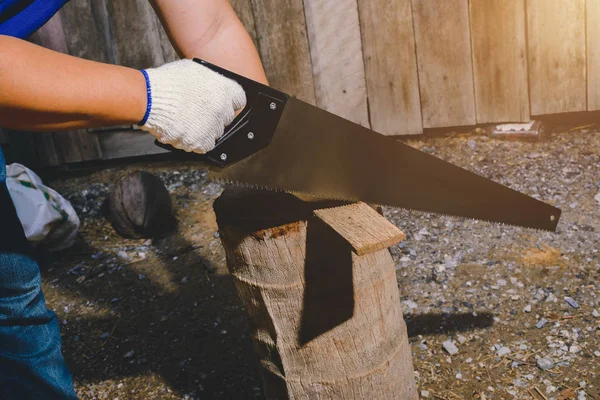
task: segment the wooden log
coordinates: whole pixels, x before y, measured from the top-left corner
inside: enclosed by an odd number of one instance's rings
[[[266,397],[270,399],[417,399],[410,349],[401,309],[394,264],[387,248],[391,237],[402,238],[402,233],[364,203],[339,207],[341,203],[305,202],[288,194],[228,188],[214,205],[222,241],[226,251],[228,268],[234,279],[238,293],[252,320],[252,336],[259,359]],[[361,237],[360,231],[369,225],[371,233]],[[372,246],[374,242],[386,242],[383,247]],[[361,248],[364,255],[358,255],[352,248]],[[333,205],[338,208],[324,209]]]
[[[586,45],[587,53],[587,96],[588,100],[587,109],[590,111],[600,110],[600,24],[597,23],[600,21],[600,0],[586,0],[586,15],[587,41]]]

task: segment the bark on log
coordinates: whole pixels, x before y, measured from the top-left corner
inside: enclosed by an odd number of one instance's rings
[[[222,241],[226,251],[229,271],[233,275],[238,293],[252,320],[252,334],[259,359],[266,397],[272,399],[417,399],[409,344],[402,314],[393,261],[387,248],[368,245],[374,251],[368,252],[357,234],[367,223],[372,227],[381,226],[387,247],[394,234],[398,242],[404,236],[400,231],[366,205],[348,219],[348,206],[338,202],[304,202],[288,194],[228,188],[214,205]],[[374,241],[371,234],[364,242]],[[359,246],[362,250],[362,256],[355,251]]]

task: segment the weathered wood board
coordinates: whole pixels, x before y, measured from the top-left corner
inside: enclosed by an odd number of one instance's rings
[[[236,12],[240,20],[248,32],[254,43],[258,50],[258,43],[255,22],[254,17],[254,13],[251,0],[228,0]]]
[[[108,20],[108,12],[106,6],[106,0],[79,0],[68,2],[58,13],[61,19],[68,53],[77,57],[83,58],[95,61],[115,63],[115,46],[111,36]]]
[[[477,117],[477,123],[506,122],[525,122],[530,120],[527,68],[526,28],[525,23],[525,0],[470,0],[470,20],[474,74],[475,98]]]
[[[468,0],[413,0],[413,10],[423,123],[424,128],[444,127],[476,124],[469,24]]]
[[[106,0],[107,4],[110,23],[110,28],[114,38],[117,63],[126,66],[138,69],[160,66],[164,63],[164,58],[159,31],[159,22],[148,0]]]
[[[321,108],[369,128],[369,121],[363,57],[358,13],[356,0],[311,0],[304,3],[313,74],[315,84],[316,104]]]
[[[255,23],[261,58],[269,83],[273,87],[312,104],[316,103],[315,91],[303,4],[303,0],[252,0],[255,19]]]
[[[587,109],[591,111],[600,110],[600,0],[587,0],[586,5],[587,9],[586,14],[587,21],[586,25],[587,29],[587,41],[586,45],[587,51]]]
[[[586,86],[585,0],[554,1],[540,0],[527,0],[528,48],[531,115],[535,115],[579,111],[587,110],[586,97]]]
[[[371,128],[380,133],[388,135],[422,134],[422,121],[412,13],[411,0],[358,0],[367,89]]]

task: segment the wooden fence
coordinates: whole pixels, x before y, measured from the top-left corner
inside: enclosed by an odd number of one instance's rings
[[[271,85],[292,95],[388,135],[418,134],[429,128],[508,122],[529,121],[532,115],[600,110],[600,0],[230,0],[258,48]],[[142,68],[160,65],[177,57],[147,0],[73,0],[32,39],[36,42],[84,58]],[[152,153],[156,151],[147,135],[121,129],[90,134],[84,131],[37,135],[8,134],[12,149],[25,149],[33,163],[48,165]]]

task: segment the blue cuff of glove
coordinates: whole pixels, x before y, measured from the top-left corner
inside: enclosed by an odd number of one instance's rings
[[[138,125],[143,126],[147,121],[149,117],[152,107],[152,94],[149,77],[146,71],[147,70],[141,70],[141,72],[144,76],[146,84],[147,100],[147,105],[145,113],[143,118]]]

